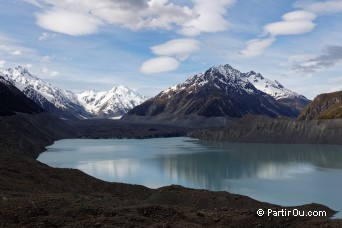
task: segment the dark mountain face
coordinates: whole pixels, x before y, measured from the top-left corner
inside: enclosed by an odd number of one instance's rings
[[[75,106],[67,109],[58,108],[52,103],[39,93],[31,86],[29,85],[24,88],[22,92],[29,98],[33,100],[39,106],[49,113],[56,117],[70,119],[78,119],[77,117],[80,113],[84,115],[85,116],[87,116],[87,114],[82,107]]]
[[[298,118],[300,120],[324,119],[341,119],[342,117],[342,91],[338,91],[340,92],[336,92],[318,95],[303,111]]]
[[[35,102],[28,98],[19,90],[8,81],[4,79],[4,78],[0,76],[0,116],[5,116],[14,115],[16,111],[17,112],[28,113],[39,113],[43,112],[43,109],[38,106]]]
[[[202,116],[211,117],[226,116],[239,118],[247,114],[263,115],[271,117],[285,116],[292,117],[297,117],[299,113],[296,109],[281,103],[276,100],[271,96],[259,90],[239,71],[228,65],[215,68],[211,68],[203,74],[195,75],[179,85],[172,87],[160,93],[155,97],[148,100],[142,104],[132,109],[128,114],[132,115],[147,116],[167,115],[172,114],[183,115],[196,114]]]

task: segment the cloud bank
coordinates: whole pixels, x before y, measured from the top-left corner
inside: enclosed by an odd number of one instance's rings
[[[296,64],[291,68],[296,72],[300,73],[309,74],[314,73],[320,70],[329,68],[335,65],[340,62],[342,62],[342,46],[328,46],[323,49],[323,53],[315,58],[311,58],[305,61]]]

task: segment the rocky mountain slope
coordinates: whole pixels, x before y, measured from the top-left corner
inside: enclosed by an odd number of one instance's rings
[[[43,109],[38,106],[35,102],[28,98],[10,82],[5,79],[5,78],[0,76],[0,116],[6,116],[13,115],[17,112],[28,113],[39,113],[43,112]]]
[[[341,119],[342,117],[342,91],[337,92],[329,93],[319,95],[305,108],[298,118],[300,120],[326,119]]]
[[[306,98],[284,88],[278,83],[274,83],[253,72],[247,73],[242,73],[227,64],[223,66],[209,68],[205,73],[201,73],[189,78],[183,83],[179,84],[161,92],[156,96],[131,110],[128,115],[146,116],[175,115],[183,115],[196,114],[200,116],[213,117],[222,116],[238,118],[248,114],[262,115],[272,117],[284,116],[293,117],[297,117],[299,113],[298,109],[287,104],[279,99],[287,99],[300,100],[306,102]]]
[[[270,118],[262,116],[246,116],[237,123],[229,127],[225,127],[201,129],[193,131],[188,135],[201,140],[214,141],[240,142],[247,143],[271,143],[275,144],[279,143],[294,144],[342,144],[342,120],[320,120],[302,121],[286,118]]]
[[[70,119],[77,119],[97,117],[108,118],[120,116],[129,111],[132,107],[141,103],[146,99],[142,96],[125,87],[121,86],[115,87],[107,92],[98,92],[92,91],[79,94],[67,90],[63,90],[53,86],[45,82],[36,76],[32,74],[25,68],[19,66],[14,68],[0,71],[0,74],[9,81],[11,82],[28,97],[35,101],[39,106],[55,116]]]

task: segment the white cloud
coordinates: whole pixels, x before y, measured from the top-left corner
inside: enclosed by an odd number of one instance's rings
[[[7,61],[1,60],[0,61],[0,68],[3,68],[5,66],[6,62]]]
[[[43,67],[41,71],[43,74],[43,78],[44,76],[46,77],[53,78],[59,75],[60,73],[58,71],[54,71],[47,69],[49,68]]]
[[[316,15],[310,12],[306,11],[294,11],[283,15],[283,21],[268,24],[264,26],[264,31],[274,36],[283,35],[294,35],[307,33],[313,30],[315,26],[316,25],[312,22],[316,17]]]
[[[270,46],[274,43],[276,39],[273,37],[269,38],[261,39],[255,39],[248,42],[245,44],[247,45],[245,49],[239,52],[241,53],[238,53],[244,57],[253,57],[261,55],[264,51],[264,50]]]
[[[312,12],[318,14],[330,14],[335,13],[342,12],[342,0],[330,0],[332,1],[317,2],[306,5],[301,7],[301,8],[305,8],[304,9]]]
[[[16,51],[12,51],[11,54],[12,55],[17,56],[22,55],[22,51],[18,50],[14,50]]]
[[[47,11],[43,13],[36,13],[37,20],[37,24],[43,28],[49,30],[60,33],[69,34],[67,35],[75,36],[86,35],[94,33],[98,31],[99,27],[102,23],[101,21],[89,14],[84,14],[82,13],[63,10],[54,10],[50,11]]]
[[[34,66],[31,64],[25,64],[25,67],[28,69],[32,68]]]
[[[294,63],[304,62],[314,58],[318,57],[318,55],[312,54],[301,54],[299,55],[294,55],[289,57],[288,60],[289,62]]]
[[[186,60],[189,56],[190,54],[199,49],[200,42],[194,39],[174,39],[162,44],[151,47],[152,50],[154,54],[158,55],[167,56],[173,56],[180,60]]]
[[[171,29],[174,25],[181,26],[187,21],[191,19],[194,15],[191,9],[185,6],[176,5],[165,0],[115,0],[88,1],[82,0],[65,1],[55,0],[43,0],[38,1],[45,11],[36,15],[38,25],[46,29],[53,31],[70,35],[86,35],[96,32],[102,24],[106,24],[117,25],[135,30],[145,28],[154,28]],[[36,5],[34,1],[32,4]]]
[[[50,33],[44,32],[40,35],[42,36],[39,36],[38,40],[41,41],[51,40],[52,39],[56,37],[58,35],[55,33]]]
[[[194,36],[198,35],[203,32],[211,33],[224,31],[228,29],[229,23],[224,17],[227,11],[227,8],[235,3],[235,0],[216,0],[214,4],[210,1],[206,0],[193,0],[194,4],[193,12],[198,15],[183,25],[183,27],[179,32],[184,35],[190,36]]]
[[[51,56],[48,55],[41,57],[41,62],[46,63],[52,62],[50,61],[55,58],[55,56]]]
[[[145,74],[150,74],[159,73],[176,70],[179,66],[179,62],[175,58],[162,56],[163,57],[159,57],[151,59],[143,63],[140,68],[140,71]]]
[[[117,25],[135,30],[144,28],[163,29],[169,30],[176,28],[181,34],[193,36],[198,35],[203,32],[209,32],[209,33],[227,30],[229,23],[224,17],[229,6],[233,5],[236,0],[215,0],[215,4],[206,0],[192,0],[194,4],[193,8],[183,5],[171,3],[167,0],[104,0],[98,1],[74,0],[70,1],[52,0],[26,0],[26,1],[43,9],[43,12],[36,14],[38,25],[45,29],[74,36],[91,34],[99,30],[101,24],[113,25]]]
[[[31,4],[36,6],[37,7],[42,8],[42,5],[37,1],[39,0],[22,0],[24,1]]]
[[[282,17],[283,20],[278,22],[266,24],[264,27],[264,33],[267,37],[260,39],[255,39],[248,42],[245,44],[247,45],[245,49],[239,52],[242,56],[247,57],[253,57],[261,55],[267,47],[271,46],[276,40],[276,36],[287,35],[295,35],[304,34],[312,31],[315,27],[314,20],[318,17],[314,13],[302,10],[298,10],[300,11],[295,11],[284,14]]]

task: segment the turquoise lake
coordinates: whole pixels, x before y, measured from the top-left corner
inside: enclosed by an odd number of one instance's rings
[[[324,204],[337,211],[342,211],[342,146],[328,145],[297,145],[275,144],[255,144],[206,142],[184,137],[176,138],[134,139],[70,139],[57,141],[39,156],[38,160],[53,167],[78,169],[92,176],[106,181],[127,183],[144,185],[151,188],[156,188],[167,185],[176,184],[191,188],[230,192],[249,196],[255,199],[285,206],[305,204],[314,202]],[[342,213],[338,213],[335,217],[342,218]]]

